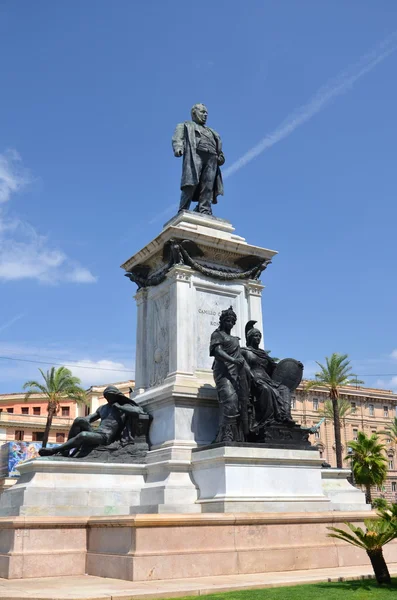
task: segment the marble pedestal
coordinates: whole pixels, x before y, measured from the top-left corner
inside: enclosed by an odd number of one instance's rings
[[[199,503],[203,512],[242,512],[246,513],[257,512],[311,512],[332,510],[330,500],[324,493],[322,488],[321,461],[317,450],[285,450],[272,448],[237,446],[221,446],[195,451],[192,455],[193,478],[199,489]]]
[[[3,492],[0,496],[0,517],[11,516],[84,516],[129,514],[134,511],[134,507],[140,505],[140,493],[144,483],[145,465],[141,464],[94,463],[63,460],[35,459],[22,464],[18,468],[21,474],[16,484]]]
[[[322,487],[324,493],[331,501],[335,510],[361,511],[362,510],[371,511],[371,505],[366,503],[365,493],[352,485],[349,481],[351,474],[351,469],[326,468],[322,470]]]
[[[259,280],[247,278],[248,266],[270,261],[276,252],[248,244],[244,238],[235,234],[232,225],[224,220],[185,211],[169,221],[158,236],[123,264],[123,268],[135,277],[144,274],[151,282],[136,293],[137,315],[135,398],[153,417],[150,433],[151,450],[147,457],[147,478],[142,493],[142,503],[149,512],[181,512],[201,510],[195,503],[198,497],[198,490],[192,478],[191,453],[193,448],[211,443],[215,438],[218,426],[218,405],[211,367],[213,359],[209,355],[210,334],[217,328],[221,311],[232,305],[239,319],[233,333],[244,340],[244,328],[247,320],[256,320],[259,328],[263,331],[261,299],[263,286]],[[169,264],[169,247],[175,241],[187,247],[196,267],[179,258]],[[223,280],[222,272],[227,274]]]

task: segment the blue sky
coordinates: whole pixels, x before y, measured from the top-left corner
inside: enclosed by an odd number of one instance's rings
[[[397,121],[397,3],[393,0],[335,2],[331,0],[288,0],[146,1],[117,0],[51,1],[0,0],[1,123],[0,139],[0,355],[20,360],[0,360],[0,392],[19,391],[25,380],[36,375],[38,365],[20,359],[60,362],[91,367],[73,369],[87,385],[130,378],[135,356],[135,286],[124,277],[119,265],[156,235],[178,201],[181,163],[172,154],[170,139],[176,123],[189,117],[191,104],[205,102],[209,110],[208,124],[221,133],[225,154],[225,193],[214,213],[231,221],[248,242],[280,251],[262,278],[265,287],[263,298],[265,344],[276,356],[295,356],[307,364],[307,374],[313,373],[313,362],[335,351],[348,353],[358,374],[369,384],[397,388],[396,257],[397,178],[396,159]]]

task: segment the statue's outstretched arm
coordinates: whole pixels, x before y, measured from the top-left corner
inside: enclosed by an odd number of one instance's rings
[[[86,418],[88,421],[90,423],[94,422],[100,419],[101,418],[98,410],[84,418]]]

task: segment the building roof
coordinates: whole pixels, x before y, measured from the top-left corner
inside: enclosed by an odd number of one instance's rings
[[[392,391],[378,388],[374,388],[356,385],[346,385],[339,388],[340,393],[343,395],[350,395],[358,397],[363,397],[384,400],[390,400],[397,403],[397,393]],[[307,391],[318,393],[327,393],[327,388],[318,387],[314,387]],[[309,380],[303,380],[297,390],[304,392],[305,390],[305,386]]]

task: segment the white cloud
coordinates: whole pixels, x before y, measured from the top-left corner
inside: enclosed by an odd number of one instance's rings
[[[84,351],[80,348],[66,348],[60,345],[48,346],[0,342],[0,380],[2,384],[1,392],[17,392],[21,390],[24,382],[30,379],[41,379],[39,368],[45,372],[53,366],[57,367],[61,365],[67,366],[75,376],[80,378],[83,387],[87,388],[93,385],[101,385],[134,379],[133,354],[133,347],[125,346],[115,351],[115,355],[112,356],[112,351],[106,352],[106,358],[96,358],[91,357],[78,359],[81,355],[86,356],[92,353]]]
[[[396,359],[397,361],[397,349],[396,349],[392,351],[390,355],[390,356],[392,359]]]
[[[0,280],[7,281],[30,279],[49,284],[64,282],[83,283],[93,283],[98,279],[86,268],[71,260],[62,250],[52,246],[47,237],[39,234],[32,225],[15,217],[7,218],[3,210],[0,214]],[[23,168],[21,159],[16,151],[8,150],[0,155],[0,204],[8,201],[13,193],[18,192],[30,182],[31,178],[27,170]]]
[[[10,198],[11,194],[17,192],[30,182],[31,180],[29,173],[22,165],[21,159],[16,150],[8,149],[2,154],[0,154],[0,203],[7,202]]]
[[[94,276],[86,267],[77,266],[65,275],[65,280],[67,281],[79,283],[93,283],[97,281],[97,277]]]
[[[134,370],[122,362],[117,362],[109,359],[93,360],[84,359],[75,363],[71,362],[68,363],[68,367],[76,377],[81,379],[83,387],[88,387],[94,385],[101,385],[109,383],[113,383],[122,381],[126,381],[134,378]]]

